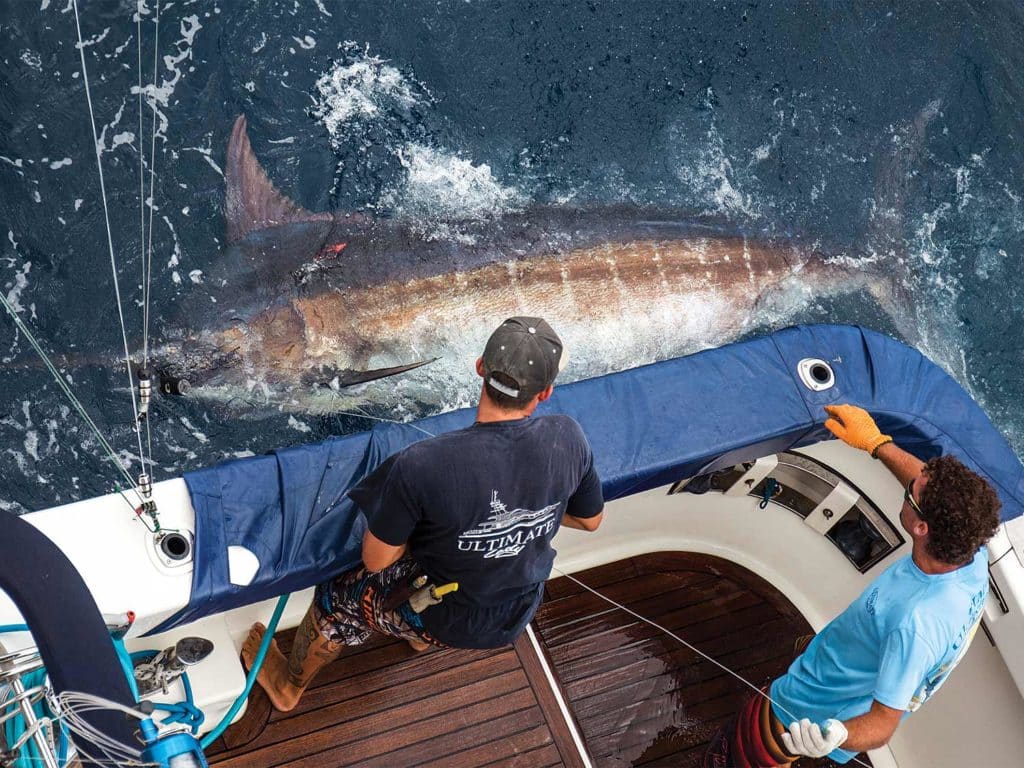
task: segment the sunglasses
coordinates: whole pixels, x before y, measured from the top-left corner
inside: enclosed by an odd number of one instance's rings
[[[912,508],[919,518],[924,519],[924,515],[919,505],[914,498],[913,493],[914,483],[914,479],[911,479],[904,492],[904,501]]]

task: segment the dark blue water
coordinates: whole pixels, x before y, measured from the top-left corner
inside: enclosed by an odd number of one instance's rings
[[[248,114],[253,143],[272,180],[309,210],[349,209],[435,222],[512,210],[533,202],[592,204],[627,202],[704,214],[762,238],[798,238],[826,254],[893,274],[911,299],[891,318],[862,296],[816,302],[767,326],[802,320],[857,322],[907,336],[969,388],[1019,452],[1024,446],[1021,254],[1024,250],[1022,125],[1024,13],[1018,3],[830,3],[392,2],[164,3],[157,33],[152,0],[142,22],[143,83],[152,84],[154,44],[161,55],[139,127],[135,2],[83,2],[82,25],[131,351],[142,347],[139,152],[149,167],[152,103],[157,107],[151,320],[154,336],[178,322],[184,296],[216,264],[223,240],[223,154],[234,117]],[[6,1],[0,9],[0,267],[3,289],[54,356],[98,361],[121,345],[99,185],[69,0]],[[108,491],[117,478],[109,462],[43,370],[9,364],[30,359],[28,344],[6,319],[0,325],[0,496],[10,509],[36,509]],[[252,412],[199,401],[157,400],[152,423],[156,480],[236,455],[364,428],[372,423],[356,415]],[[67,369],[77,393],[134,473],[139,466],[123,369],[78,364]]]

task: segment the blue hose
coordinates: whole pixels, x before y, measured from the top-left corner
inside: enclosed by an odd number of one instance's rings
[[[201,739],[200,743],[204,750],[221,736],[248,698],[269,648],[289,597],[286,593],[279,598],[265,632],[252,666],[247,675],[245,685],[241,693],[216,727]],[[188,723],[191,727],[196,734],[204,718],[202,711],[195,707],[190,683],[187,673],[183,673],[182,679],[187,701],[177,704],[155,704],[154,709],[170,713],[163,723]],[[121,640],[113,640],[114,644],[133,693],[138,701],[138,692],[135,683],[132,661],[138,658],[150,658],[158,652],[152,651],[141,651],[128,655]],[[11,739],[12,732],[16,733],[15,740],[24,730],[24,723],[16,717],[6,723],[8,743],[15,743]],[[29,631],[26,625],[0,625],[0,633],[23,631]],[[60,744],[64,756],[59,764],[63,766],[66,755],[67,736],[62,725]],[[26,688],[41,684],[42,678],[32,685],[28,681],[33,678],[27,675],[25,679]],[[28,765],[32,765],[36,756],[33,750]],[[45,676],[45,669],[30,674],[39,674]],[[22,729],[15,732],[10,729]],[[35,750],[29,742],[30,749]],[[41,702],[35,706],[41,707]]]
[[[289,597],[286,593],[280,597],[265,632],[257,654],[246,679],[246,684],[242,692],[230,709],[214,729],[203,737],[200,742],[203,749],[209,747],[224,731],[245,702],[253,686],[271,643],[278,624]]]
[[[193,734],[197,735],[200,727],[205,720],[205,715],[199,708],[195,706],[193,692],[187,672],[183,672],[181,679],[185,694],[185,701],[173,704],[157,703],[153,704],[154,710],[168,713],[167,717],[160,721],[160,725],[177,724],[188,724]],[[148,661],[157,655],[158,651],[148,650],[134,652],[129,655],[121,656],[123,649],[123,642],[118,649],[123,666],[127,663],[128,667],[126,673],[129,677],[129,681],[137,701],[139,697],[134,679],[134,661]],[[115,641],[115,647],[121,641]]]

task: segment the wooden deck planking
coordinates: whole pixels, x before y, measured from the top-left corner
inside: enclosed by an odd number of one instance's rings
[[[742,682],[670,636],[620,609],[609,606],[577,584],[559,578],[548,583],[548,598],[537,613],[535,625],[546,646],[596,766],[604,767],[635,765],[684,767],[700,765],[710,735],[736,711],[751,690]],[[631,559],[629,567],[595,569],[574,575],[578,580],[616,599],[628,608],[670,630],[754,684],[761,685],[784,672],[790,665],[794,640],[812,630],[790,603],[764,580],[734,564],[709,556],[681,553],[660,553]],[[802,760],[799,766],[828,765],[830,761]]]
[[[347,652],[322,672],[295,710],[288,713],[269,712],[264,696],[254,693],[247,716],[210,749],[210,764],[225,768],[364,766],[453,768],[583,766],[539,661],[524,634],[514,647],[491,651],[431,650],[417,655],[402,642],[380,637]],[[711,733],[734,712],[749,691],[741,682],[670,637],[562,577],[546,584],[546,597],[533,625],[596,766],[698,766]],[[794,640],[811,629],[784,597],[755,575],[715,557],[679,553],[656,553],[574,574],[578,579],[674,632],[759,686],[785,670],[791,660]],[[283,652],[290,648],[291,631],[278,637]]]

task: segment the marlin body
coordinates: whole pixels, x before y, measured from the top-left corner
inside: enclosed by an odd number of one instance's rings
[[[228,250],[189,305],[192,329],[160,350],[175,374],[188,377],[201,395],[223,398],[263,399],[286,409],[326,411],[350,406],[353,385],[379,381],[355,392],[364,400],[408,399],[454,406],[469,404],[480,386],[472,366],[491,330],[508,315],[543,315],[561,335],[570,354],[564,381],[597,375],[726,343],[763,321],[776,322],[814,297],[866,289],[883,294],[882,280],[839,267],[792,244],[772,245],[706,225],[675,221],[631,206],[590,209],[538,207],[488,220],[459,222],[454,236],[437,239],[408,224],[347,213],[312,213],[277,192],[253,153],[241,116],[231,136],[226,164]]]

